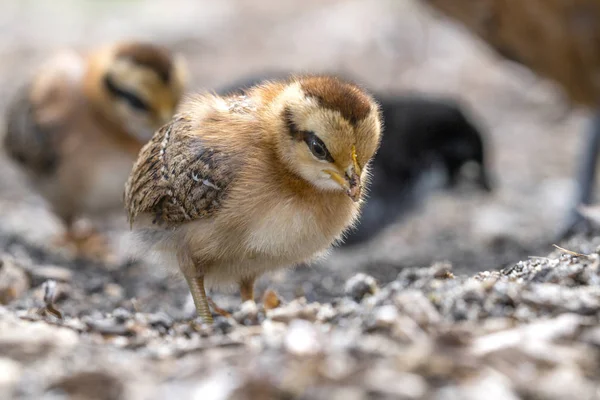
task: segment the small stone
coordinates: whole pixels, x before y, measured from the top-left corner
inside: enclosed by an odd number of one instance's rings
[[[357,363],[349,354],[342,352],[334,352],[333,354],[329,354],[323,363],[323,369],[322,374],[329,379],[334,380],[341,380],[346,378],[356,370]]]
[[[35,285],[41,284],[43,281],[50,280],[54,280],[58,282],[62,282],[67,283],[72,281],[73,277],[72,271],[66,268],[52,265],[46,266],[37,266],[29,270]]]
[[[248,300],[241,305],[240,309],[233,314],[233,318],[240,324],[249,325],[256,324],[258,320],[258,308],[256,303],[252,300]]]
[[[108,296],[114,298],[119,299],[124,297],[124,291],[123,287],[115,283],[108,283],[104,285],[104,293]]]
[[[110,318],[102,319],[98,320],[89,318],[85,322],[86,324],[91,331],[106,335],[129,336],[133,336],[135,333],[131,328],[125,325],[121,324],[114,318]]]
[[[68,394],[68,398],[75,399],[119,399],[124,398],[125,389],[125,385],[122,379],[107,372],[102,371],[88,372],[83,371],[63,378],[53,383],[49,387],[50,391]]]
[[[284,341],[284,345],[289,352],[301,356],[318,354],[322,349],[322,345],[317,331],[313,324],[304,320],[298,319],[290,322]]]
[[[471,379],[467,380],[459,385],[455,386],[447,386],[437,391],[432,398],[435,400],[476,400],[480,399],[499,400],[518,400],[519,398],[512,388],[509,380],[504,376],[496,372],[484,370],[480,375]],[[548,397],[539,397],[543,399]]]
[[[433,275],[435,279],[454,279],[455,277],[451,271],[452,270],[452,266],[450,263],[446,262],[439,262],[441,263],[436,263],[431,266],[431,269],[435,270]]]
[[[283,323],[279,322],[272,321],[271,319],[265,319],[261,325],[262,331],[262,340],[267,347],[274,348],[280,348],[287,330],[287,325]]]
[[[321,307],[320,304],[316,303],[307,304],[302,300],[296,299],[285,306],[274,309],[267,312],[267,317],[274,321],[287,323],[295,319],[302,319],[314,322]]]
[[[265,293],[263,297],[263,306],[265,310],[269,310],[274,309],[280,306],[281,305],[281,301],[279,297],[276,292],[270,289],[265,292]]]
[[[409,316],[417,322],[420,326],[435,324],[441,320],[441,317],[439,313],[428,298],[424,295],[422,291],[412,290],[407,290],[397,294],[394,298],[394,303],[401,312]]]
[[[30,288],[30,282],[28,277],[24,270],[8,259],[0,260],[1,265],[0,268],[0,304],[7,304],[20,297]]]
[[[541,377],[538,387],[534,389],[529,388],[529,392],[532,394],[531,398],[547,399],[551,400],[574,399],[590,399],[597,398],[598,394],[597,383],[590,382],[581,372],[579,368],[567,363],[548,372]]]
[[[354,276],[347,281],[345,287],[345,294],[350,297],[357,302],[360,302],[366,296],[375,294],[378,289],[376,280],[372,277],[363,273],[359,273]]]
[[[7,396],[6,398],[12,398],[14,389],[16,385],[17,385],[22,374],[22,369],[21,364],[9,358],[0,357],[0,392]]]
[[[82,332],[86,330],[87,328],[86,324],[81,321],[80,319],[76,318],[66,318],[63,322],[63,326],[67,327],[75,331]]]
[[[391,305],[385,305],[375,310],[374,314],[375,316],[375,326],[378,328],[388,328],[394,326],[397,322],[399,318],[399,313],[395,306]]]
[[[319,309],[316,318],[317,321],[324,322],[328,322],[332,320],[337,314],[336,310],[330,305],[332,304],[323,304]]]
[[[173,319],[163,312],[157,312],[159,313],[151,314],[148,318],[148,324],[154,328],[156,328],[164,332],[168,331],[173,325]]]
[[[4,314],[0,320],[0,353],[4,356],[16,361],[26,363],[30,363],[47,357],[51,354],[66,354],[74,349],[79,340],[79,335],[71,329],[52,325],[42,321],[27,321],[10,314]]]
[[[113,310],[112,315],[119,323],[123,323],[129,320],[133,317],[133,314],[125,308],[120,307]]]
[[[212,327],[215,331],[223,334],[227,334],[231,332],[233,330],[235,322],[232,319],[221,316],[217,316],[214,320]]]
[[[427,384],[424,378],[418,375],[407,373],[396,372],[391,366],[380,366],[367,371],[365,379],[367,387],[375,393],[391,396],[394,398],[411,399],[421,399],[426,394],[427,388]]]

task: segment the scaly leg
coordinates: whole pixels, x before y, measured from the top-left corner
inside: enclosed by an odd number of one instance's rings
[[[243,278],[239,284],[240,286],[240,293],[242,301],[243,302],[250,300],[254,301],[254,288],[255,278],[254,277],[250,278]]]
[[[205,291],[204,284],[204,277],[190,277],[185,276],[198,314],[203,320],[206,324],[212,324],[213,320],[207,296]]]

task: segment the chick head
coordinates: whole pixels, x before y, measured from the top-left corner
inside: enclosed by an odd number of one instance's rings
[[[360,201],[368,175],[367,165],[377,150],[381,134],[381,125],[378,105],[371,96],[357,86],[333,77],[323,76],[294,77],[282,87],[280,94],[273,101],[273,112],[279,115],[281,135],[278,135],[278,144],[277,149],[280,157],[291,170],[318,188],[330,191],[343,191],[354,201]]]
[[[127,133],[141,141],[147,141],[157,129],[170,120],[182,96],[186,79],[186,67],[182,58],[172,55],[165,49],[156,45],[144,43],[129,43],[115,46],[100,78],[105,99],[104,110],[111,118],[124,127]]]

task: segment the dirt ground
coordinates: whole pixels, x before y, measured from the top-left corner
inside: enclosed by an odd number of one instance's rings
[[[491,196],[464,189],[433,193],[412,216],[396,223],[368,244],[352,251],[337,250],[317,265],[281,271],[261,280],[258,293],[272,287],[288,302],[303,296],[309,302],[337,302],[344,294],[346,281],[360,271],[373,276],[381,287],[392,282],[409,267],[427,267],[437,262],[449,262],[458,278],[512,266],[530,256],[544,256],[553,250],[551,245],[574,193],[574,163],[589,115],[585,110],[571,108],[559,88],[514,64],[503,61],[459,27],[410,0],[366,0],[242,1],[172,0],[105,2],[65,0],[41,1],[4,0],[0,17],[0,113],[5,109],[9,97],[41,60],[62,47],[71,46],[83,49],[112,40],[130,38],[155,40],[181,52],[189,63],[192,90],[215,89],[242,77],[267,71],[338,72],[350,75],[378,93],[420,93],[458,97],[487,136],[496,186]],[[163,313],[176,320],[192,317],[194,309],[182,279],[144,261],[128,262],[124,249],[113,266],[74,260],[48,247],[52,237],[64,229],[3,155],[0,160],[0,243],[5,265],[13,265],[28,277],[19,296],[0,315],[8,326],[18,313],[41,305],[42,285],[48,278],[58,281],[58,307],[65,317],[98,318],[119,308],[142,313]],[[116,249],[126,229],[124,217],[120,213],[104,221],[109,228]],[[233,311],[239,308],[238,296],[216,292],[215,301]],[[596,249],[594,241],[577,241],[577,250],[587,254]],[[141,375],[169,377],[154,370],[169,367],[154,364]],[[143,369],[143,358],[135,359],[135,366]],[[39,392],[19,392],[24,399]],[[79,351],[97,352],[99,348],[85,347]],[[109,357],[125,357],[112,349]],[[28,379],[44,373],[37,370]],[[92,376],[95,383],[103,377]]]

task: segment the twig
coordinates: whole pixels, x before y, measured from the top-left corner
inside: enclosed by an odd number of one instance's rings
[[[580,257],[584,257],[588,258],[592,255],[588,255],[580,253],[575,252],[561,247],[555,244],[553,244],[554,247],[563,252],[570,255]]]

